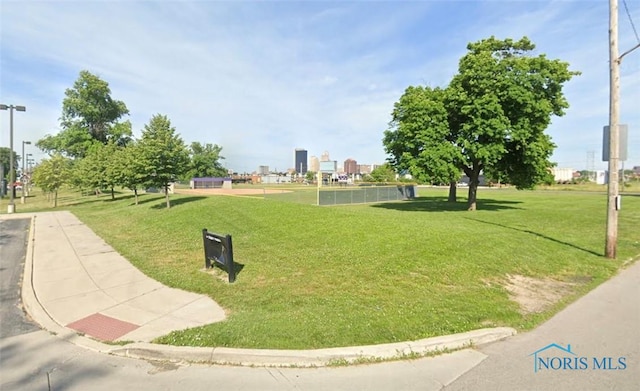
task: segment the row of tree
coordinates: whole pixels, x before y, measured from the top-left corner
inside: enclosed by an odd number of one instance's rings
[[[50,158],[42,161],[35,167],[32,180],[44,190],[54,194],[54,204],[57,204],[57,190],[66,184],[79,189],[99,192],[103,189],[109,189],[114,198],[114,187],[121,186],[134,190],[136,205],[138,202],[138,190],[150,187],[162,188],[166,195],[166,206],[170,207],[168,187],[172,182],[198,177],[226,175],[226,169],[220,164],[222,148],[217,145],[194,142],[188,148],[166,115],[155,114],[145,126],[139,140],[133,139],[130,121],[120,121],[129,112],[124,102],[112,99],[108,83],[87,71],[82,71],[73,87],[65,91],[61,121],[61,131],[55,135],[47,135],[36,143],[39,148],[50,154]]]
[[[552,115],[562,116],[569,105],[562,92],[562,85],[580,72],[569,71],[569,63],[548,59],[544,54],[533,56],[535,45],[526,37],[516,41],[510,39],[502,40],[491,38],[468,44],[468,52],[459,62],[458,72],[446,87],[410,86],[395,104],[389,129],[384,132],[383,144],[393,166],[399,171],[408,171],[419,181],[429,183],[451,183],[449,200],[456,201],[455,184],[464,172],[470,179],[468,201],[468,210],[475,210],[480,173],[499,182],[513,184],[519,189],[527,189],[553,179],[550,169],[554,164],[549,160],[555,146],[545,131],[550,124]]]

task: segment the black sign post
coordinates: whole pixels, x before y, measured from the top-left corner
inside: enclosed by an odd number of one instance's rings
[[[234,283],[236,275],[233,257],[232,239],[231,235],[220,235],[210,232],[209,233],[206,228],[202,230],[203,238],[205,261],[205,268],[208,269],[217,265],[228,273],[228,279],[229,283]]]

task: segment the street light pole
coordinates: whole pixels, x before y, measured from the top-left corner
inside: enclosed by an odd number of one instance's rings
[[[13,147],[13,113],[14,109],[17,111],[26,111],[26,106],[19,106],[0,104],[0,110],[9,110],[10,114],[10,174],[10,187],[9,185],[10,198],[8,208],[8,214],[11,214],[15,212],[14,194],[15,184],[14,154]]]
[[[31,142],[32,141],[24,141],[23,139],[22,144],[22,159],[21,180],[21,202],[23,205],[26,201],[25,184],[25,177],[26,179],[25,172],[25,144],[30,146]]]
[[[23,188],[26,190],[25,194],[28,198],[30,191],[29,187],[31,174],[30,165],[32,159],[31,159],[33,155],[31,153],[27,153],[25,156],[26,158],[25,162],[26,166],[26,170],[25,172],[27,176],[27,179],[25,180],[25,184],[23,184]]]

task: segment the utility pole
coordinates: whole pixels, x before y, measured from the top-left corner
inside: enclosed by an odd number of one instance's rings
[[[610,104],[609,127],[609,162],[608,167],[609,175],[608,186],[607,219],[607,228],[605,250],[605,257],[615,260],[616,256],[618,229],[618,212],[621,206],[621,201],[619,193],[619,170],[618,166],[620,157],[619,118],[619,104],[620,82],[619,68],[623,57],[636,49],[640,48],[640,42],[630,49],[626,51],[621,55],[618,54],[618,0],[609,0],[609,30],[610,52]]]
[[[592,150],[587,152],[587,165],[588,177],[589,181],[594,181],[596,180],[595,167],[595,151]]]
[[[607,205],[607,226],[605,250],[605,257],[612,259],[616,258],[618,218],[619,199],[618,178],[619,132],[618,126],[619,118],[619,96],[620,82],[619,71],[620,59],[618,55],[618,0],[609,0],[609,32],[610,54],[610,99],[609,128],[608,190]]]

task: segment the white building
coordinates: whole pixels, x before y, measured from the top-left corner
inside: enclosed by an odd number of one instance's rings
[[[552,172],[554,176],[554,181],[560,183],[565,182],[569,182],[573,179],[573,175],[574,171],[572,168],[564,168],[552,167]]]

